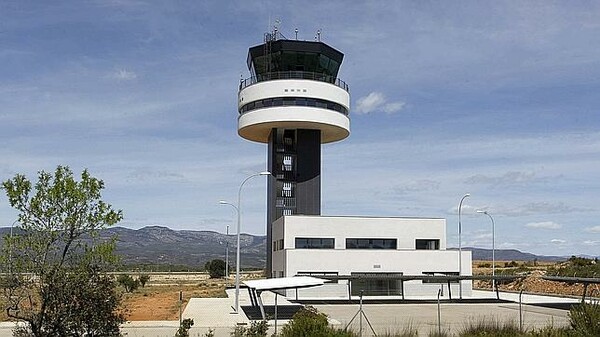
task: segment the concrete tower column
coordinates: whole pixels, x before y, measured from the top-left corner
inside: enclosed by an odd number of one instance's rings
[[[267,168],[272,174],[267,183],[267,276],[278,277],[272,274],[272,223],[281,216],[298,214],[320,215],[321,209],[320,182],[321,160],[321,144],[344,140],[350,133],[350,120],[348,116],[350,105],[350,97],[347,84],[336,77],[343,58],[342,53],[321,42],[290,40],[278,40],[275,34],[267,34],[263,44],[250,48],[247,61],[251,77],[241,82],[238,97],[238,134],[245,139],[268,144]]]

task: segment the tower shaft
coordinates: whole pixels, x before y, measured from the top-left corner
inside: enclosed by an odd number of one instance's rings
[[[267,39],[264,44],[250,48],[248,56],[248,66],[252,76],[241,82],[238,97],[238,133],[242,138],[268,144],[267,169],[273,174],[268,178],[267,200],[267,276],[278,277],[272,274],[272,252],[280,246],[272,241],[272,223],[280,217],[287,215],[320,215],[321,211],[321,144],[338,141],[347,137],[350,132],[348,85],[336,77],[344,54],[320,42],[315,42]]]

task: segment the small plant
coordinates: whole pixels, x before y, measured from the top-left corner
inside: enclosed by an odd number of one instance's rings
[[[433,332],[430,332],[428,335],[428,337],[450,337],[450,334],[448,332],[442,331],[441,333],[437,331]]]
[[[268,325],[266,321],[253,321],[250,327],[240,326],[236,326],[234,330],[230,334],[231,337],[266,337],[267,335]]]
[[[488,317],[481,317],[477,319],[469,321],[462,331],[458,335],[464,337],[491,336],[502,337],[525,336],[525,335],[521,333],[517,324],[513,321],[501,322],[496,319]]]
[[[388,337],[418,337],[418,331],[414,326],[411,320],[401,328],[393,329],[389,330],[385,333],[383,335],[379,335],[377,336]]]
[[[181,322],[181,323],[175,335],[175,337],[189,337],[189,331],[194,324],[194,323],[193,319],[187,318]]]
[[[209,329],[204,335],[204,337],[215,337],[214,330],[215,329],[210,329],[209,327]]]

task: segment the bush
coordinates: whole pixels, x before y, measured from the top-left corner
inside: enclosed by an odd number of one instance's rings
[[[268,326],[266,321],[253,321],[250,327],[236,326],[233,332],[231,332],[230,336],[235,337],[266,337],[267,335]]]
[[[175,337],[189,337],[189,331],[194,324],[194,323],[193,319],[187,318],[180,323],[180,326],[177,331],[175,335]]]
[[[569,318],[571,327],[574,331],[576,336],[600,336],[600,304],[596,302],[591,304],[585,303],[580,304],[572,307],[569,312]]]
[[[332,328],[328,324],[327,316],[323,313],[319,313],[314,307],[307,307],[299,310],[282,330],[280,336],[285,337],[311,336],[312,337],[351,337],[355,336],[353,333]]]
[[[215,259],[210,261],[205,264],[205,268],[209,274],[211,279],[212,278],[220,278],[225,276],[226,262],[220,259]]]
[[[512,262],[505,263],[505,267],[508,268],[514,268],[519,266],[519,264],[515,261],[510,261]]]
[[[569,260],[558,265],[547,269],[547,275],[565,276],[590,277],[596,277],[600,276],[600,264],[598,264],[596,258],[595,260],[572,256]]]
[[[140,282],[141,287],[145,287],[146,283],[150,280],[150,276],[146,274],[141,274],[138,278],[139,284]]]
[[[130,293],[138,289],[140,283],[139,280],[137,280],[133,279],[130,275],[126,274],[120,274],[117,279],[117,283],[122,286],[125,290],[126,292]]]

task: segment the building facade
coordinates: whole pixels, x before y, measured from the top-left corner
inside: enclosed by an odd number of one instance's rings
[[[299,274],[336,279],[320,288],[300,290],[301,295],[305,297],[324,297],[343,298],[359,295],[362,290],[364,295],[377,296],[435,296],[440,288],[447,288],[447,284],[429,283],[424,280],[401,281],[397,276],[458,276],[459,268],[458,250],[446,250],[446,219],[423,218],[375,217],[284,216],[273,223],[272,262],[273,277],[291,277]],[[471,251],[462,251],[462,275],[472,275]],[[470,296],[472,287],[471,281],[461,281],[463,295]],[[458,282],[454,281],[450,284],[452,293],[458,294]]]

